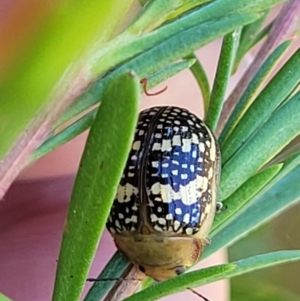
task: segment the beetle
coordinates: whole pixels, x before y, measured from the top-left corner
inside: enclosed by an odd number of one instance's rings
[[[125,254],[131,262],[138,266],[140,270],[157,281],[161,281],[183,273],[188,268],[199,260],[203,247],[209,243],[208,235],[215,215],[217,204],[216,200],[220,174],[220,153],[217,141],[210,129],[196,116],[187,110],[179,107],[164,106],[151,108],[140,112],[134,139],[128,158],[107,223],[107,227],[114,239],[117,248]]]

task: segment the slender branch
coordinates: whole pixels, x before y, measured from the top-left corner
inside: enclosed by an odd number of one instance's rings
[[[275,21],[271,29],[268,37],[261,47],[253,62],[249,67],[243,76],[240,80],[224,105],[219,124],[216,133],[218,137],[224,126],[233,110],[238,100],[264,61],[273,49],[279,45],[282,41],[288,38],[293,34],[296,29],[298,21],[300,17],[300,0],[290,0],[284,4]]]

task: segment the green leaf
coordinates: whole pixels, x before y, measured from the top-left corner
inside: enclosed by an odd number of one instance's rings
[[[229,196],[249,178],[261,168],[281,150],[294,138],[300,133],[300,91],[277,110],[273,114],[267,122],[248,140],[245,143],[239,150],[222,168],[221,193],[220,199],[223,200]],[[259,113],[258,114],[263,115],[263,111]]]
[[[196,59],[196,62],[190,68],[190,69],[194,76],[200,88],[201,93],[202,93],[204,109],[205,114],[205,116],[209,106],[210,94],[210,88],[209,81],[207,77],[206,73],[202,65],[195,55],[196,54],[192,53],[185,57],[187,59]]]
[[[75,182],[67,217],[59,258],[53,300],[65,301],[74,301],[79,299],[91,262],[93,258],[108,216],[127,158],[130,149],[137,120],[140,91],[140,84],[137,77],[131,72],[123,75],[109,83],[104,93],[103,101],[90,132]]]
[[[260,18],[256,21],[250,24],[243,27],[241,34],[240,43],[239,43],[235,59],[233,70],[236,70],[239,64],[246,53],[255,45],[254,42],[256,39],[258,33],[265,21],[269,13],[269,9],[263,13],[263,14],[261,18]]]
[[[183,291],[190,287],[198,287],[202,285],[225,279],[231,278],[245,273],[279,264],[300,260],[300,251],[282,251],[256,256],[230,263],[203,269],[194,272],[190,272],[163,282],[152,285],[152,286],[141,291],[128,298],[124,299],[124,301],[137,301],[141,300],[146,301],[150,301],[157,300],[165,296]]]
[[[253,196],[257,194],[262,188],[266,186],[269,181],[281,170],[282,164],[269,167],[269,168],[258,173],[252,177],[246,182],[234,193],[230,197],[223,201],[223,205],[225,208],[224,212],[221,212],[216,215],[214,221],[212,231],[214,235],[228,224],[229,221],[232,220],[232,216],[235,219],[243,211],[242,209],[247,203],[253,199]]]
[[[69,141],[86,130],[90,127],[96,115],[97,109],[94,109],[69,126],[64,129],[60,132],[54,136],[50,136],[32,155],[27,163],[30,163],[52,151],[62,145]],[[159,83],[187,68],[188,68],[196,61],[191,59],[189,60],[183,60],[170,65],[163,69],[151,75],[147,78],[147,88],[150,89],[157,85]]]
[[[97,280],[92,286],[83,301],[99,301],[113,285],[117,279],[121,278],[124,272],[128,266],[129,262],[121,252],[117,251],[111,259],[104,269],[97,278]],[[110,282],[109,279],[113,279]]]
[[[211,41],[234,30],[237,27],[251,22],[257,19],[258,15],[249,14],[226,17],[195,26],[184,31],[181,31],[160,44],[141,54],[132,60],[126,63],[109,74],[105,77],[94,84],[69,108],[60,120],[59,124],[73,117],[98,102],[101,98],[103,91],[103,87],[106,81],[115,76],[127,70],[135,70],[138,75],[142,78],[147,77],[171,64]]]
[[[271,22],[266,26],[257,34],[255,38],[252,42],[251,48],[261,41],[261,40],[269,34],[272,27],[274,23],[274,20]]]
[[[195,26],[227,17],[237,17],[238,15],[245,14],[260,13],[269,8],[277,4],[286,1],[284,0],[257,0],[253,1],[239,0],[238,2],[234,0],[219,0],[211,3],[189,13],[185,14],[177,19],[176,22],[171,22],[148,34],[140,36],[136,36],[126,31],[111,43],[108,43],[107,46],[98,51],[97,57],[94,58],[95,65],[94,66],[93,73],[98,76],[103,74],[112,68],[123,62],[128,60],[141,53],[155,46],[178,33],[189,29]],[[193,52],[195,49],[190,49],[189,53]]]
[[[96,116],[98,108],[88,113],[78,120],[54,136],[49,137],[31,156],[28,161],[28,164],[40,158],[50,152],[69,141],[85,131],[85,130],[89,129],[93,122]]]
[[[196,60],[191,58],[192,59],[183,59],[182,61],[171,64],[165,67],[165,68],[154,73],[147,78],[147,88],[151,89],[161,82],[166,80],[171,77],[188,68],[190,68],[195,64]]]
[[[224,143],[248,108],[254,100],[260,88],[270,74],[272,70],[276,64],[289,47],[291,43],[290,41],[286,41],[279,45],[270,55],[262,65],[252,80],[239,100],[227,122],[225,125],[219,138],[219,142],[221,146],[222,150]],[[224,158],[221,159],[224,161]]]
[[[223,165],[227,162],[247,140],[271,115],[274,111],[291,93],[299,83],[300,79],[300,55],[300,50],[299,48],[288,61],[274,77],[252,104],[233,130],[231,134],[223,145],[222,152]],[[284,117],[288,118],[289,114]]]
[[[218,250],[232,244],[240,238],[244,236],[275,216],[281,213],[282,211],[296,203],[300,198],[300,155],[286,162],[280,172],[251,200],[251,205],[222,229],[215,234],[213,232],[209,235],[212,239],[212,243],[204,249],[202,256],[202,260]]]
[[[11,301],[13,300],[7,297],[1,293],[0,294],[0,301]]]
[[[228,84],[232,71],[233,64],[235,57],[237,47],[239,42],[241,30],[240,27],[233,32],[224,37],[215,77],[212,91],[211,93],[207,116],[205,121],[209,128],[213,131],[216,129],[221,112],[223,105]]]
[[[137,16],[133,20],[131,25],[127,28],[126,32],[135,35],[140,35],[141,32],[145,33],[150,31],[154,29],[169,19],[174,18],[183,13],[203,3],[211,1],[212,0],[171,0],[152,0],[147,3],[147,5],[144,5]]]

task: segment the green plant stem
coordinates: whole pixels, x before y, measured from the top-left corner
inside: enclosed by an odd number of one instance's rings
[[[187,59],[195,59],[196,61],[190,68],[190,69],[193,74],[196,81],[200,88],[201,93],[202,93],[204,109],[204,115],[205,117],[209,106],[210,94],[210,88],[209,81],[207,77],[206,73],[202,65],[194,53],[192,53],[185,57]]]

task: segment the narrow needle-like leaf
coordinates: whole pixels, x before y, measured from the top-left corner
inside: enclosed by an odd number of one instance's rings
[[[140,92],[140,84],[138,78],[132,73],[127,73],[110,82],[105,90],[102,104],[99,110],[90,132],[75,182],[67,217],[59,258],[54,292],[53,301],[78,301],[88,272],[103,230],[116,192],[132,141],[137,120]]]

